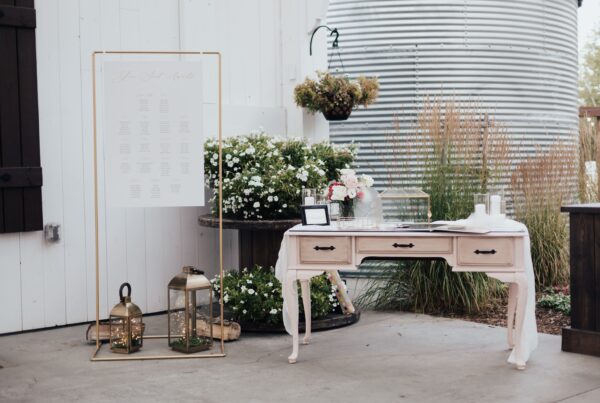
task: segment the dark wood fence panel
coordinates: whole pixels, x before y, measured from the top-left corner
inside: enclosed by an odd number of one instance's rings
[[[42,175],[40,159],[35,32],[35,13],[32,0],[0,0],[0,53],[2,60],[0,64],[0,233],[41,230],[43,226],[41,193]]]

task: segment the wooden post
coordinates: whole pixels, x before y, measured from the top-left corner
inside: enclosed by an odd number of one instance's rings
[[[600,356],[600,202],[580,205],[564,206],[561,211],[570,213],[570,283],[571,305],[571,327],[562,329],[562,350],[577,353]]]
[[[600,201],[600,107],[579,107],[579,118],[595,118],[596,122],[596,154],[597,186],[597,197]]]

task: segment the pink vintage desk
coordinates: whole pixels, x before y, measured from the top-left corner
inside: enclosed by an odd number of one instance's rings
[[[525,274],[524,249],[527,232],[493,232],[485,234],[475,234],[427,232],[423,233],[376,230],[362,231],[337,229],[333,227],[311,228],[296,226],[285,233],[284,243],[286,250],[280,257],[285,256],[286,262],[283,289],[284,304],[290,317],[290,329],[293,339],[292,353],[287,360],[291,363],[295,363],[298,357],[299,336],[298,331],[299,312],[296,281],[300,281],[306,320],[306,332],[302,344],[309,344],[311,337],[311,322],[310,279],[329,270],[355,270],[365,257],[391,257],[404,258],[427,257],[445,259],[455,272],[484,272],[489,276],[509,284],[508,321],[508,346],[515,349],[515,361],[518,369],[524,369],[527,359],[523,353],[523,330],[526,302],[528,297],[528,279]]]

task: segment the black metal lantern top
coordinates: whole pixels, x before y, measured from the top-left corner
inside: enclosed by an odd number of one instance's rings
[[[120,287],[119,292],[120,302],[114,306],[110,313],[111,316],[116,316],[125,318],[129,317],[133,317],[142,316],[142,311],[138,306],[131,302],[131,285],[128,283],[123,283]],[[128,289],[127,295],[123,296],[123,291],[124,287]]]
[[[185,291],[190,291],[204,289],[210,289],[211,285],[210,280],[204,276],[204,271],[195,268],[191,266],[186,266],[181,273],[172,278],[168,285],[169,289]]]

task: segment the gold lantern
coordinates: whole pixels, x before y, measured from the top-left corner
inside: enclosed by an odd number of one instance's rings
[[[120,302],[111,310],[109,320],[110,347],[113,352],[128,354],[139,350],[143,344],[143,333],[144,327],[142,319],[142,312],[139,307],[131,302],[131,287],[129,283],[123,283],[120,287],[119,292]],[[128,288],[127,296],[123,295],[123,288]]]
[[[199,304],[202,300],[203,295],[207,294],[208,308],[208,315],[209,321],[212,317],[212,287],[210,281],[204,276],[204,272],[193,267],[187,266],[168,283],[168,344],[174,350],[186,353],[193,353],[210,349],[213,343],[212,326],[208,326],[209,330],[208,335],[202,335],[199,330],[198,325]]]

